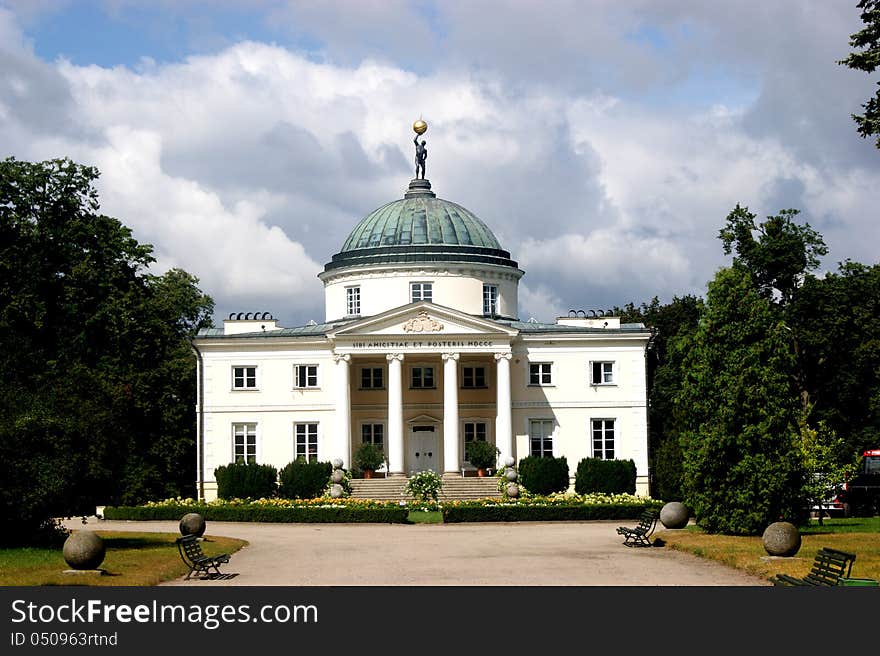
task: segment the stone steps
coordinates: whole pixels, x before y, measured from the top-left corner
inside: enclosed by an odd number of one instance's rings
[[[491,497],[498,498],[502,495],[497,489],[497,480],[494,476],[485,478],[449,476],[443,478],[443,487],[439,495],[440,500],[464,500]],[[407,479],[403,477],[374,479],[355,479],[351,480],[352,488],[352,498],[366,498],[380,500],[409,500],[409,496],[404,491]]]

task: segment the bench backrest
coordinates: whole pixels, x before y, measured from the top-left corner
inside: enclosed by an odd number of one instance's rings
[[[840,578],[848,578],[857,555],[830,548],[821,548],[817,553],[811,571],[803,580],[819,585],[825,585],[836,586]]]
[[[653,511],[644,511],[640,517],[639,527],[646,529],[650,529],[655,524],[658,517],[657,513]]]
[[[193,563],[199,559],[204,557],[204,554],[199,543],[195,535],[188,535],[177,539],[178,547],[184,559],[193,562]]]

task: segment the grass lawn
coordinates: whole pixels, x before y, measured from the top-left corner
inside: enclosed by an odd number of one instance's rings
[[[407,523],[421,524],[436,523],[443,523],[442,511],[410,511],[407,517]]]
[[[63,574],[69,567],[64,560],[60,545],[57,549],[39,548],[20,548],[0,549],[0,585],[9,586],[75,585],[98,586],[149,586],[187,574],[188,569],[180,558],[175,541],[179,534],[106,531],[95,531],[103,538],[106,549],[105,558],[100,567],[108,573],[102,576],[82,574]],[[246,541],[224,537],[209,536],[201,545],[206,555],[216,555],[220,553],[231,553],[246,545]]]
[[[856,554],[851,576],[855,578],[868,578],[880,580],[880,517],[867,518],[826,518],[822,527],[814,519],[810,526],[801,529],[801,548],[793,558],[771,558],[763,547],[761,536],[738,536],[708,535],[694,525],[678,530],[661,529],[654,534],[665,541],[668,548],[689,552],[702,557],[712,559],[763,578],[768,578],[779,573],[784,573],[797,577],[804,577],[809,572],[817,551],[822,547],[829,547]]]

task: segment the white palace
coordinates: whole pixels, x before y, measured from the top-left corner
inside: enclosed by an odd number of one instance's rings
[[[386,452],[386,476],[405,476],[428,468],[449,477],[470,472],[464,457],[466,442],[485,439],[500,448],[499,461],[531,455],[566,456],[572,480],[579,460],[586,457],[633,459],[637,468],[637,494],[648,493],[646,351],[652,333],[641,324],[621,324],[619,317],[572,312],[551,324],[519,320],[517,294],[522,271],[483,221],[460,205],[436,197],[427,179],[414,178],[403,196],[375,210],[358,223],[319,276],[325,287],[325,323],[285,328],[267,313],[237,313],[223,321],[223,327],[202,330],[193,342],[197,356],[197,491],[207,501],[216,498],[215,467],[237,461],[268,463],[280,468],[300,456],[325,461],[340,458],[349,468],[354,450],[363,442],[374,442]]]

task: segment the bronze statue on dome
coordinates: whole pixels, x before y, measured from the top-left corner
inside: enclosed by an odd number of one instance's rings
[[[427,126],[425,121],[420,119],[413,124],[413,128],[416,133],[416,137],[414,137],[414,143],[416,148],[415,159],[416,169],[415,178],[419,179],[419,173],[421,170],[421,179],[425,179],[425,165],[427,154],[426,141],[422,140],[419,144],[418,137],[426,132]]]

